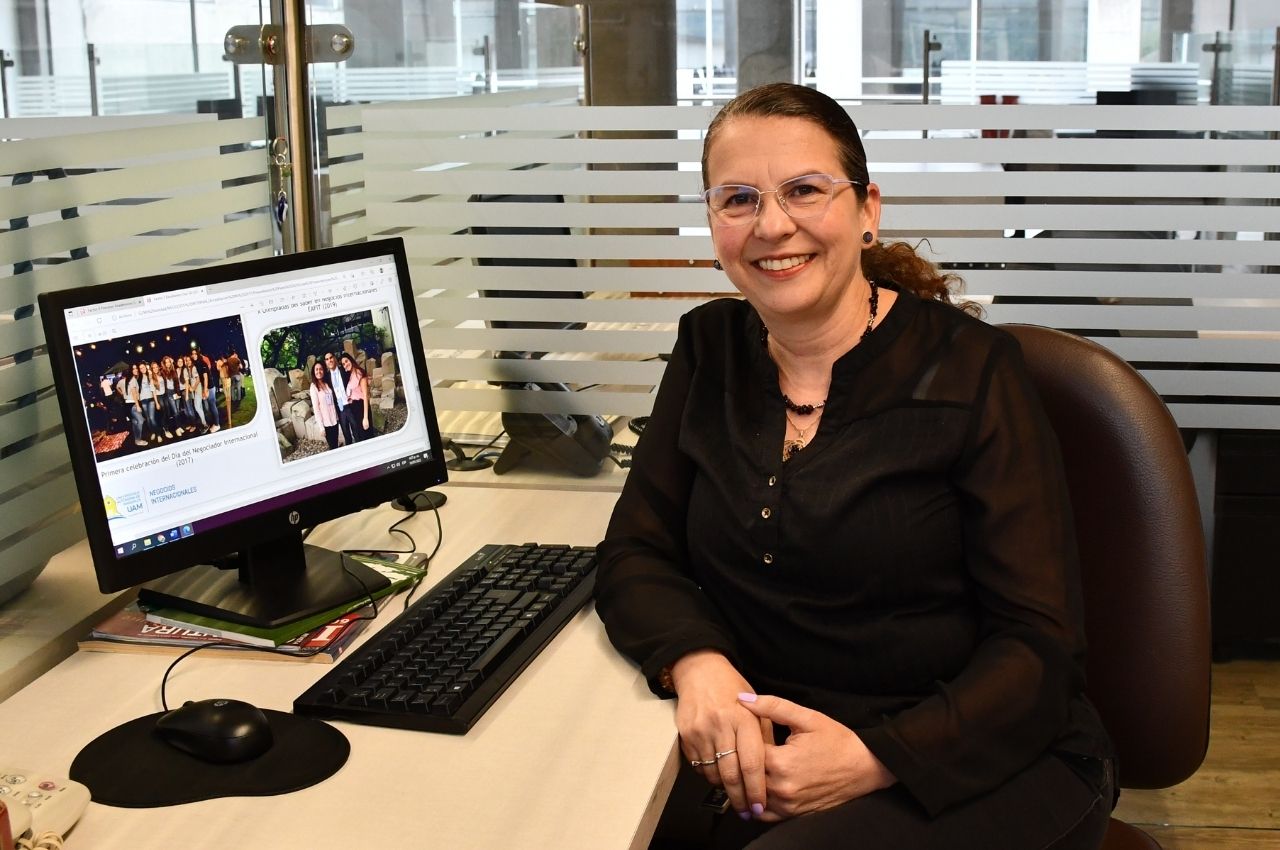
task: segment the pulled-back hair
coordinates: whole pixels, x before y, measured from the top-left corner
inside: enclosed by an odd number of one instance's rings
[[[867,200],[866,184],[870,182],[865,151],[858,129],[847,111],[833,99],[815,89],[788,83],[771,83],[756,87],[735,97],[714,116],[705,135],[701,161],[704,189],[708,188],[708,165],[709,153],[723,125],[737,117],[786,117],[807,120],[821,128],[832,140],[847,178],[858,182],[852,186],[861,204]],[[962,282],[958,275],[943,272],[904,242],[885,243],[878,241],[862,249],[861,262],[863,273],[868,279],[892,282],[924,299],[953,303],[953,296]],[[962,308],[973,313],[977,310],[976,305],[962,304]]]

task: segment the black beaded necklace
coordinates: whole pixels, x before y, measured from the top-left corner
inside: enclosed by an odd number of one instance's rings
[[[878,313],[878,285],[874,280],[870,280],[869,311],[868,321],[859,339],[861,343],[872,330]],[[809,415],[825,407],[828,400],[824,399],[815,403],[807,403],[801,404],[794,402],[783,392],[782,399],[786,408],[799,415]],[[803,444],[795,449],[803,448]]]

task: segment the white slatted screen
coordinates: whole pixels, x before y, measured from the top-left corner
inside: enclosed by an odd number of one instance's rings
[[[1165,397],[1181,425],[1192,428],[1280,428],[1280,218],[1274,202],[1280,195],[1280,145],[1266,135],[1280,126],[1280,109],[1269,107],[864,106],[851,111],[865,133],[872,174],[886,197],[883,238],[917,241],[932,259],[960,272],[992,322],[1027,322],[1069,329],[1091,336],[1136,364]],[[400,233],[409,247],[439,407],[447,411],[548,410],[638,415],[648,411],[678,316],[708,297],[732,292],[724,276],[706,267],[713,254],[698,193],[700,134],[713,113],[705,107],[476,106],[472,101],[363,110],[345,123],[361,130],[338,138],[352,161],[334,169],[335,242]],[[590,390],[572,394],[499,391],[487,381],[561,381]],[[559,195],[562,203],[468,202],[475,195]],[[573,267],[484,265],[479,259],[565,261]],[[583,329],[490,327],[511,322],[584,323]],[[551,351],[544,359],[512,361],[493,357],[494,351]],[[586,292],[584,301],[531,297],[547,290]],[[534,234],[476,234],[475,228],[544,228]],[[517,291],[530,297],[479,298],[487,290]]]
[[[178,267],[270,255],[272,251],[262,120],[215,121],[173,115],[151,117],[15,119],[0,122],[0,248],[0,600],[6,595],[6,584],[40,569],[48,558],[84,535],[36,302],[38,293],[163,272]]]

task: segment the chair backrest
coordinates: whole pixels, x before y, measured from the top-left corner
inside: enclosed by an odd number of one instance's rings
[[[1198,769],[1207,747],[1210,698],[1211,642],[1205,548],[1197,500],[1183,441],[1170,413],[1150,385],[1127,363],[1106,348],[1070,333],[1029,325],[1003,325],[1019,342],[1031,375],[1061,446],[1079,542],[1088,647],[1087,690],[1117,748],[1120,784],[1133,788],[1163,788],[1180,782]]]

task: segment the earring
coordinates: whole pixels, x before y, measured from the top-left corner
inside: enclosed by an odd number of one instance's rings
[[[871,231],[865,231],[862,235],[862,240],[865,244],[869,245],[873,243],[875,237]]]
[[[719,260],[715,259],[712,264],[714,269],[719,271],[723,271],[723,267]]]

